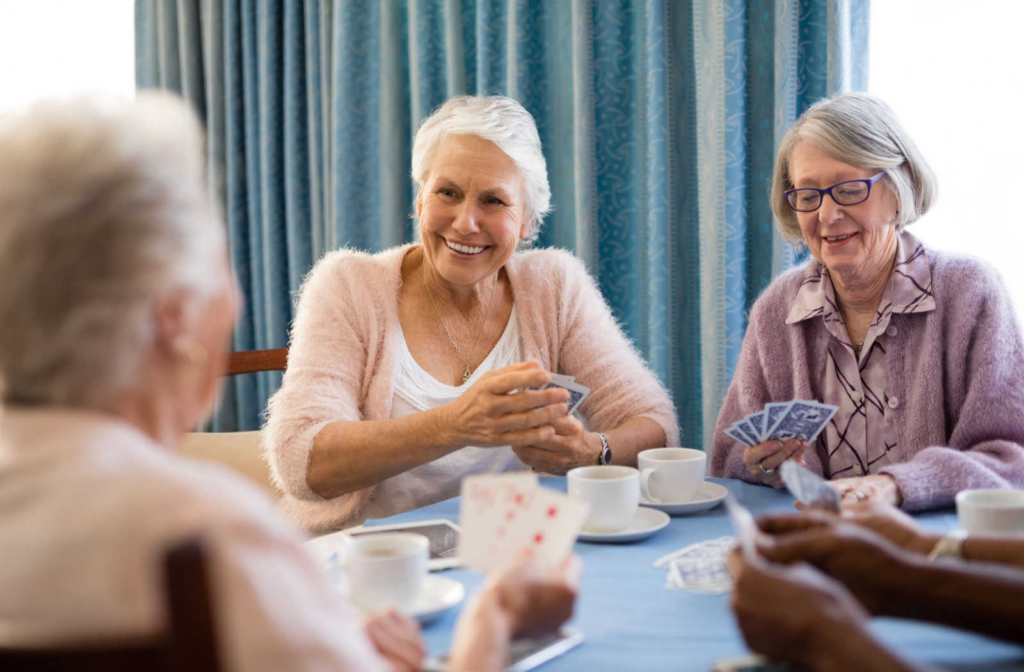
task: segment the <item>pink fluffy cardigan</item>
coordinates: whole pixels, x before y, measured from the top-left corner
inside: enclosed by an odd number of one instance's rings
[[[1024,346],[1011,302],[997,274],[989,267],[968,257],[928,250],[936,310],[913,314],[893,314],[890,322],[898,331],[889,343],[887,396],[898,400],[895,417],[899,430],[896,463],[878,470],[896,478],[908,511],[950,506],[960,489],[1024,487]],[[710,465],[712,475],[754,481],[742,463],[744,447],[722,433],[734,421],[768,403],[796,398],[819,399],[829,334],[819,319],[786,324],[786,319],[804,276],[803,267],[789,271],[772,283],[754,305],[734,377],[718,419]],[[824,466],[814,450],[805,453],[809,468],[821,474]]]
[[[281,388],[270,400],[262,438],[273,479],[284,494],[280,504],[300,524],[316,532],[358,523],[377,488],[373,487],[327,500],[312,492],[307,483],[307,469],[314,437],[330,422],[343,421],[390,419],[397,354],[400,346],[398,307],[402,260],[414,245],[405,245],[374,254],[348,250],[333,251],[320,260],[303,283],[291,336],[288,367]],[[648,417],[662,426],[669,446],[678,442],[678,426],[671,398],[622,332],[595,283],[580,260],[564,250],[519,251],[505,264],[516,304],[524,357],[537,360],[547,370],[571,375],[593,390],[579,410],[591,431],[609,430],[635,417]]]

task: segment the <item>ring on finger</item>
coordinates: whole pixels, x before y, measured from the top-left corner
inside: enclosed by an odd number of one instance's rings
[[[775,473],[775,469],[766,469],[763,464],[759,462],[758,465],[761,471],[764,476],[770,476]]]

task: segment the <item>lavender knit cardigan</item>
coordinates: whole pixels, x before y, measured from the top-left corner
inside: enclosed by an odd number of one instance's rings
[[[294,520],[312,531],[325,531],[360,522],[376,491],[374,487],[326,500],[310,490],[306,478],[313,439],[325,425],[335,421],[384,420],[391,418],[396,358],[401,346],[398,309],[402,261],[413,245],[405,245],[374,254],[345,250],[334,251],[319,261],[304,282],[292,331],[288,365],[280,390],[271,398],[262,439],[273,480],[284,493],[279,503]],[[663,428],[668,446],[678,443],[678,426],[671,398],[621,331],[596,284],[578,258],[563,250],[533,250],[515,253],[505,266],[517,306],[522,351],[526,359],[535,359],[547,370],[573,375],[593,390],[579,409],[591,431],[606,431],[636,417],[649,417]]]
[[[894,417],[900,430],[894,463],[879,470],[896,478],[907,510],[920,510],[951,505],[957,491],[968,488],[1024,487],[1024,349],[1019,326],[1007,294],[997,274],[986,265],[963,256],[927,250],[937,310],[923,313],[891,315],[898,334],[889,342],[887,395],[900,401]],[[795,398],[820,399],[829,335],[819,318],[786,325],[786,318],[799,289],[804,268],[791,269],[768,287],[753,307],[737,367],[717,422],[710,467],[712,475],[755,481],[741,461],[745,447],[722,432],[736,420],[766,404]],[[821,454],[805,454],[809,468],[823,474]]]

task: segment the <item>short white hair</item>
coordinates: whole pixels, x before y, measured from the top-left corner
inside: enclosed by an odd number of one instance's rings
[[[793,150],[797,143],[806,142],[836,160],[865,170],[885,173],[883,180],[896,196],[898,212],[894,224],[899,232],[928,212],[937,195],[937,181],[935,175],[891,108],[876,96],[860,92],[839,94],[817,102],[805,111],[787,131],[781,143],[775,164],[771,190],[771,206],[781,233],[792,242],[797,243],[803,240],[796,213],[791,209],[785,197],[785,191],[794,188],[790,165]]]
[[[412,176],[418,188],[422,188],[428,178],[433,157],[439,144],[448,136],[473,135],[493,143],[513,160],[523,180],[526,202],[525,213],[529,221],[528,232],[521,245],[528,246],[537,239],[543,219],[551,210],[551,194],[546,165],[537,128],[533,117],[519,102],[505,96],[476,96],[462,95],[451,98],[424,120],[415,137],[412,155]]]
[[[0,389],[5,402],[102,408],[116,396],[139,388],[146,374],[143,365],[155,342],[155,305],[168,291],[183,289],[210,299],[221,287],[225,250],[224,228],[205,181],[202,127],[197,117],[182,100],[166,93],[140,93],[133,102],[93,96],[37,103],[24,111],[0,116],[0,325]]]

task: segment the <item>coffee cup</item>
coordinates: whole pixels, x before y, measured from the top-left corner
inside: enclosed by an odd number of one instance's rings
[[[570,470],[567,475],[568,495],[585,502],[590,506],[590,513],[584,525],[585,530],[593,532],[617,532],[627,527],[634,517],[639,505],[638,472],[635,468],[623,466],[608,465],[581,467]]]
[[[961,527],[969,534],[1024,534],[1024,490],[989,489],[962,490],[955,498],[958,517]]]
[[[371,612],[393,607],[401,611],[409,612],[422,591],[428,571],[429,541],[425,536],[413,533],[380,533],[351,537],[346,545],[344,565],[348,580],[348,594],[352,602],[363,611]]]
[[[639,484],[644,498],[649,502],[662,503],[683,503],[691,501],[696,497],[704,480],[706,465],[706,453],[700,450],[670,447],[645,450],[638,454],[638,464],[640,473]]]

